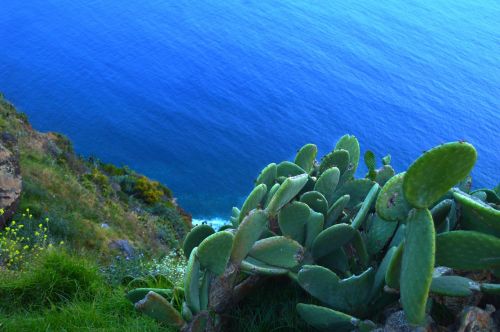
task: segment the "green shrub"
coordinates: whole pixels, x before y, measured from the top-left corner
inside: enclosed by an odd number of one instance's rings
[[[140,198],[147,204],[153,204],[158,203],[162,199],[165,194],[162,187],[161,187],[159,182],[155,181],[152,181],[145,177],[141,175],[137,180],[135,184],[135,190]]]

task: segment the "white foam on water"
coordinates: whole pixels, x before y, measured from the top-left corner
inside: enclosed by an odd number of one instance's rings
[[[217,230],[218,229],[222,226],[228,224],[230,224],[230,221],[226,219],[218,217],[212,217],[210,218],[193,218],[192,221],[193,226],[194,226],[202,224],[207,224],[211,226],[215,229]]]

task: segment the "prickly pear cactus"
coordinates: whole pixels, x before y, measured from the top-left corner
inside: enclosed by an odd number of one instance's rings
[[[294,160],[268,164],[261,172],[243,205],[232,209],[230,224],[217,231],[206,225],[194,227],[185,239],[184,250],[189,260],[184,283],[184,303],[177,309],[169,299],[169,290],[139,289],[131,291],[128,296],[140,311],[183,331],[222,331],[227,312],[255,287],[269,278],[286,275],[318,304],[297,304],[297,314],[316,329],[328,331],[368,331],[376,327],[382,311],[389,306],[401,305],[409,322],[414,325],[422,324],[429,315],[433,296],[448,296],[463,297],[475,292],[499,294],[500,286],[489,280],[476,281],[459,275],[437,275],[434,268],[440,265],[461,270],[485,270],[500,274],[500,231],[499,190],[480,189],[471,192],[469,174],[476,160],[476,151],[471,144],[460,142],[447,143],[432,149],[422,155],[404,172],[397,174],[391,166],[390,154],[383,158],[379,169],[373,152],[367,150],[363,157],[368,170],[365,178],[355,178],[361,152],[356,136],[344,135],[337,143],[334,149],[320,160],[316,161],[317,147],[308,143],[299,150]]]

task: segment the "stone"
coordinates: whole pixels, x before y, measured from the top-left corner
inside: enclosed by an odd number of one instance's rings
[[[460,315],[459,322],[460,325],[456,331],[461,332],[494,332],[499,331],[500,326],[496,324],[492,316],[496,309],[491,305],[486,305],[486,307],[484,310],[478,307],[465,307]]]
[[[111,249],[118,250],[124,254],[125,254],[125,256],[129,258],[133,258],[135,254],[135,250],[132,246],[128,240],[122,239],[117,239],[119,240],[114,240],[109,243],[109,248]]]
[[[7,223],[16,211],[19,201],[22,188],[22,179],[20,171],[19,161],[17,155],[13,153],[2,144],[0,144],[0,209],[4,209],[4,214],[0,218],[0,228],[5,227]]]

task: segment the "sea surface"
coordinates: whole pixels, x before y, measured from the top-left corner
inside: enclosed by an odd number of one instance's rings
[[[261,169],[269,163],[291,158],[304,143],[317,143],[321,155],[330,151],[339,137],[346,133],[357,135],[363,152],[370,148],[379,158],[390,152],[396,171],[402,171],[425,150],[446,141],[467,140],[476,146],[479,156],[473,175],[475,187],[494,186],[500,182],[500,4],[499,0],[373,1],[262,0],[208,1],[186,0],[106,0],[0,0],[0,91],[30,118],[37,130],[62,132],[72,139],[78,152],[84,155],[95,155],[104,161],[127,165],[172,187],[181,204],[198,219],[228,218],[232,206],[241,204]],[[363,176],[366,170],[363,164],[357,175]]]

